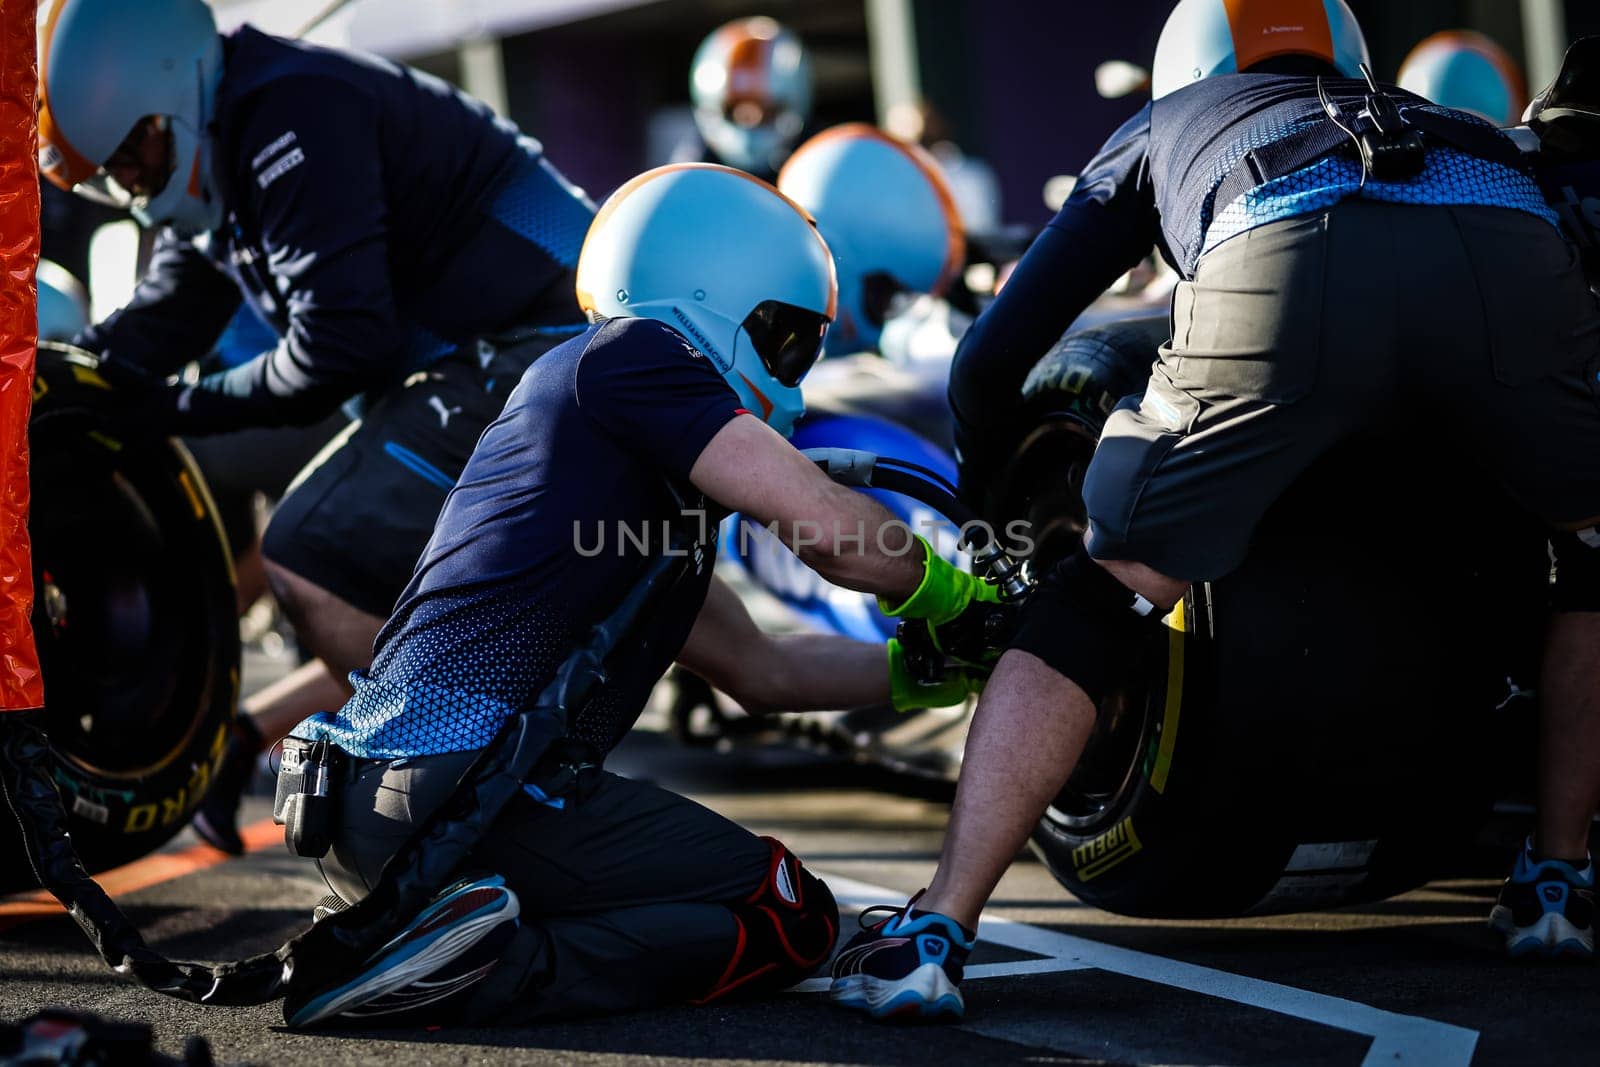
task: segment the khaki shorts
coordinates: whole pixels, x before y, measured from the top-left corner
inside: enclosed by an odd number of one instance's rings
[[[1193,281],[1181,283],[1174,295],[1171,341],[1161,349],[1144,395],[1127,399],[1109,418],[1084,485],[1093,557],[1142,562],[1171,577],[1198,581],[1220,578],[1243,561],[1257,523],[1287,487],[1328,451],[1351,437],[1407,431],[1440,441],[1503,484],[1517,503],[1553,526],[1577,525],[1600,515],[1600,307],[1586,285],[1576,253],[1547,221],[1507,208],[1408,205],[1349,199],[1323,213],[1265,225],[1226,242],[1201,259]]]

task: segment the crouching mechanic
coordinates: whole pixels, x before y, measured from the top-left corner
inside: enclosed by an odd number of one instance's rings
[[[1030,368],[1097,293],[1155,244],[1184,277],[1175,294],[1172,329],[1144,391],[1111,414],[1086,478],[1087,543],[1042,582],[976,708],[944,849],[927,892],[860,933],[835,959],[833,997],[869,1013],[961,1014],[960,973],[982,905],[1081,755],[1102,696],[1127,668],[1136,643],[1195,582],[1224,576],[1244,558],[1257,521],[1298,476],[1343,439],[1423,418],[1461,436],[1467,454],[1554,528],[1585,532],[1559,541],[1561,581],[1567,592],[1597,571],[1587,541],[1600,542],[1600,425],[1593,382],[1600,345],[1600,311],[1548,208],[1510,141],[1479,120],[1355,78],[1367,55],[1360,29],[1343,0],[1182,0],[1157,46],[1152,102],[1112,136],[998,297],[962,341],[951,379],[966,493],[981,494]],[[1508,941],[1551,953],[1592,951],[1593,871],[1586,856],[1587,815],[1573,824],[1547,821],[1503,893]],[[1547,746],[1542,776],[1583,799],[1558,809],[1593,812],[1600,761],[1594,699],[1600,620],[1590,606],[1555,621],[1544,685],[1546,723],[1564,723],[1560,745]],[[1554,905],[1522,907],[1541,885]],[[1368,165],[1341,124],[1367,139]],[[1390,136],[1377,132],[1361,112],[1379,113]]]
[[[810,565],[836,584],[877,594],[908,618],[929,620],[937,638],[996,599],[993,587],[951,567],[869,498],[834,484],[783,438],[802,409],[799,381],[817,358],[837,300],[831,255],[807,214],[768,185],[729,168],[697,164],[662,167],[626,183],[599,212],[576,273],[580,299],[597,324],[536,361],[474,451],[349,703],[295,727],[294,738],[331,742],[350,757],[323,872],[345,900],[361,899],[416,826],[441,804],[513,710],[529,708],[596,623],[612,614],[663,548],[664,526],[683,522],[693,531],[692,572],[627,644],[626,660],[570,719],[533,776],[471,854],[476,878],[444,894],[351,979],[287,1002],[290,1023],[519,1019],[622,1010],[783,988],[828,958],[838,917],[829,891],[779,842],[758,837],[681,796],[603,770],[606,755],[635,722],[652,686],[675,659],[753,708],[837,708],[889,699],[927,707],[939,694],[910,692],[892,648],[821,635],[772,638],[759,633],[733,593],[711,580],[717,511],[735,508],[780,532]],[[967,682],[937,684],[948,704],[966,696]],[[982,649],[946,649],[975,660]]]
[[[480,435],[534,356],[584,327],[572,290],[572,273],[593,206],[544,159],[539,145],[478,103],[431,76],[373,57],[324,49],[262,34],[248,26],[221,37],[203,0],[59,0],[40,24],[40,159],[44,174],[57,184],[128,207],[146,227],[168,227],[130,303],[79,338],[128,396],[128,431],[196,435],[319,421],[359,396],[361,418],[304,470],[282,501],[263,539],[269,583],[307,650],[320,659],[256,702],[259,732],[247,717],[197,828],[218,847],[238,850],[233,808],[262,738],[275,739],[310,712],[345,700],[347,672],[370,662],[372,642],[411,573],[448,490]],[[273,349],[191,385],[166,385],[165,376],[208,351],[240,304],[241,292],[280,338]]]

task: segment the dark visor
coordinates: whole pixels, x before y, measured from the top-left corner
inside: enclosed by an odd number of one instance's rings
[[[795,387],[820,356],[829,319],[823,314],[778,301],[766,301],[759,305],[748,315],[743,324],[767,370],[782,385]]]

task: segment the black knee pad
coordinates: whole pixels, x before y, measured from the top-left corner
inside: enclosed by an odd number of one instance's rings
[[[1081,544],[1076,553],[1056,566],[1027,600],[1019,630],[1009,647],[1032,654],[1082,688],[1097,706],[1111,688],[1122,681],[1134,663],[1144,634],[1159,624],[1163,613],[1128,588],[1095,562]]]
[[[755,891],[743,901],[729,906],[739,927],[739,937],[726,967],[709,991],[693,1002],[705,1003],[736,994],[761,994],[782,990],[806,978],[831,955],[838,935],[838,908],[832,893],[824,882],[810,873],[781,842],[765,837],[771,851],[768,870]]]
[[[1555,562],[1555,581],[1552,591],[1552,607],[1558,612],[1600,612],[1600,527],[1574,533],[1564,532],[1553,535],[1551,541]]]

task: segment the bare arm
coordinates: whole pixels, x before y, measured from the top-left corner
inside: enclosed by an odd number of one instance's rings
[[[873,499],[833,482],[780,435],[758,419],[742,416],[729,421],[705,447],[689,472],[694,485],[724,507],[738,510],[770,529],[775,522],[777,535],[805,562],[833,584],[877,595],[898,604],[916,591],[924,573],[923,551],[909,530]]]
[[[729,695],[751,714],[791,711],[849,709],[890,701],[889,673],[884,646],[831,635],[810,634],[774,635],[760,630],[735,592],[722,580],[714,578],[704,604],[677,661]]]

